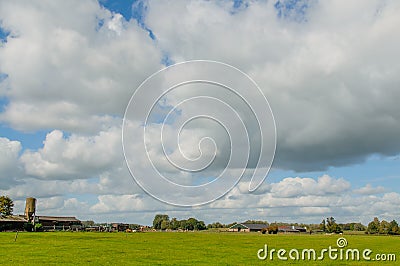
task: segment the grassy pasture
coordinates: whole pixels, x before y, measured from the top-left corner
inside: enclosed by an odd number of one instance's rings
[[[400,265],[400,237],[383,236],[343,235],[348,241],[348,248],[357,248],[361,251],[368,248],[373,251],[371,258],[377,253],[395,253],[397,262],[352,261],[331,261],[326,254],[324,261],[281,261],[275,257],[273,261],[268,259],[262,261],[257,258],[257,251],[267,244],[269,248],[289,250],[295,248],[299,250],[310,248],[314,249],[319,253],[321,249],[331,247],[336,248],[336,241],[339,236],[313,235],[263,235],[258,233],[200,232],[159,232],[137,233],[100,233],[78,232],[59,232],[27,233],[18,233],[18,239],[14,242],[16,233],[0,233],[0,264],[13,265],[80,265],[84,264],[105,265],[265,265],[269,264],[286,265],[389,265]]]

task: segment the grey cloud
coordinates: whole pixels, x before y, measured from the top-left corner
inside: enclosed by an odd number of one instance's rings
[[[278,139],[275,167],[300,171],[324,170],[331,166],[342,166],[362,162],[371,154],[394,155],[400,152],[398,137],[400,133],[400,108],[396,100],[400,97],[398,51],[400,40],[397,33],[400,22],[396,11],[400,10],[399,3],[391,2],[383,6],[372,0],[350,5],[340,1],[321,2],[311,5],[308,11],[307,23],[278,19],[272,2],[251,2],[247,8],[235,14],[230,13],[230,7],[209,2],[193,2],[179,1],[158,3],[150,1],[146,22],[158,38],[160,47],[167,51],[175,61],[204,58],[227,62],[247,72],[260,85],[270,102],[277,123]]]

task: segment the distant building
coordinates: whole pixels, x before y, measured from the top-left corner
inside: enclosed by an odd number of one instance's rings
[[[26,202],[24,215],[12,215],[4,217],[0,216],[0,231],[14,231],[16,230],[21,231],[27,228],[33,229],[34,224],[42,224],[42,229],[47,231],[52,230],[79,230],[83,227],[81,221],[74,217],[52,216],[37,216],[35,212],[36,212],[36,199],[30,197],[26,198]]]
[[[285,233],[296,233],[305,232],[308,230],[304,227],[294,226],[279,226],[278,228],[278,232]]]
[[[9,215],[11,216],[5,216],[7,217],[0,216],[0,231],[23,231],[24,229],[24,224],[28,222],[27,221],[23,216]]]
[[[70,217],[50,216],[35,216],[35,224],[39,223],[43,226],[43,230],[74,230],[81,229],[82,225],[81,221],[74,217]]]
[[[266,224],[245,223],[244,223],[239,223],[235,224],[230,227],[229,226],[229,231],[234,232],[259,232],[263,229],[268,227],[268,225]]]
[[[117,223],[113,223],[111,226],[111,230],[114,231],[118,231],[118,232],[122,231],[126,231],[129,227],[129,224]]]

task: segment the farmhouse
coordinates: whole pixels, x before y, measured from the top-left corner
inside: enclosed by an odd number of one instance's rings
[[[229,231],[234,232],[259,232],[263,229],[269,226],[265,224],[247,223],[237,223],[229,227]]]

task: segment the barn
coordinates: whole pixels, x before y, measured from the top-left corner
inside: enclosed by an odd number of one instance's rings
[[[0,231],[15,231],[15,230],[19,231],[23,231],[24,229],[24,224],[28,222],[27,221],[23,216],[9,215],[11,216],[5,216],[7,217],[0,216]]]
[[[279,232],[284,233],[301,233],[301,232],[303,233],[307,231],[307,229],[306,227],[292,226],[279,226],[278,229]]]
[[[119,231],[117,232],[125,231],[129,228],[129,224],[119,223],[113,223],[111,226],[111,231]]]
[[[229,227],[229,231],[234,232],[259,232],[263,229],[268,227],[269,226],[265,224],[251,223],[237,223]]]
[[[39,224],[38,223],[42,225],[43,230],[74,230],[81,229],[82,225],[81,221],[74,217],[70,217],[50,216],[35,216],[35,224]]]

